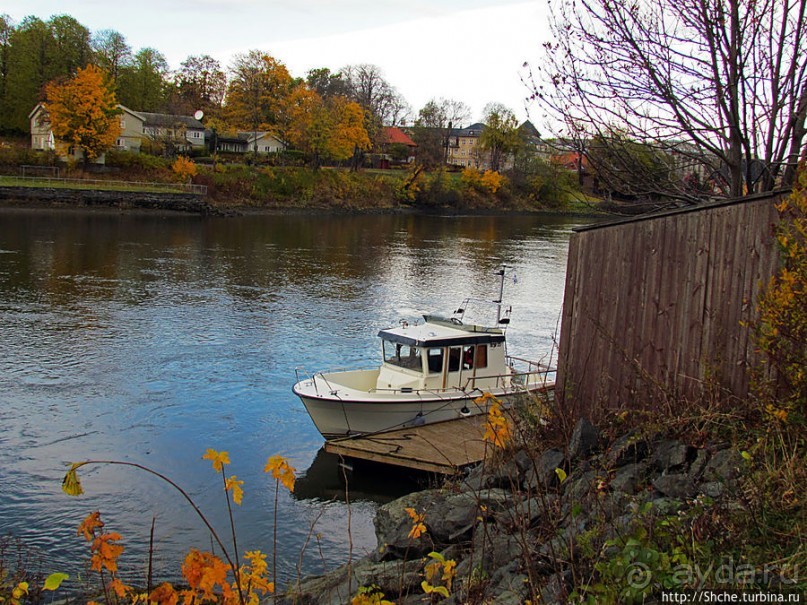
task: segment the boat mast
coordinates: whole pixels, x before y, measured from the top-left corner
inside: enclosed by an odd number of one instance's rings
[[[498,300],[492,301],[497,304],[497,314],[496,325],[499,325],[501,321],[501,315],[503,298],[504,284],[505,274],[508,267],[503,264],[496,274],[500,277],[500,288]]]

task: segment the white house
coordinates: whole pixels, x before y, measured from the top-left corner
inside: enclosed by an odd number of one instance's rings
[[[286,144],[272,133],[265,131],[248,132],[244,131],[238,131],[235,136],[217,135],[215,137],[216,152],[247,153],[256,151],[260,154],[269,154],[281,152],[286,149]]]
[[[120,112],[120,120],[121,132],[116,142],[116,149],[135,152],[139,152],[143,143],[147,141],[156,145],[171,145],[175,151],[185,152],[205,148],[205,127],[196,117],[134,111],[122,105],[117,105]],[[45,105],[39,102],[29,115],[31,134],[31,148],[35,150],[55,150],[56,144]]]

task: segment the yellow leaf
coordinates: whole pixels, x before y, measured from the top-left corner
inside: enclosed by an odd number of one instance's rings
[[[558,478],[561,483],[565,481],[567,477],[567,473],[561,468],[555,468],[554,471]]]
[[[45,590],[55,591],[60,587],[63,581],[69,579],[69,574],[60,573],[56,572],[48,576],[45,581],[43,588]]]
[[[243,490],[241,486],[244,484],[244,480],[237,480],[236,476],[234,475],[227,479],[226,478],[225,487],[226,491],[232,491],[233,496],[233,500],[236,504],[241,505],[243,496]]]
[[[81,465],[77,464],[73,464],[64,477],[62,484],[62,489],[67,495],[74,496],[82,495],[83,490],[76,472],[77,468]]]
[[[220,452],[209,448],[203,456],[203,459],[211,460],[213,468],[216,472],[220,472],[223,470],[223,466],[230,463],[228,452],[224,451]]]
[[[296,479],[294,473],[296,469],[289,464],[286,458],[279,455],[273,455],[268,459],[263,472],[271,473],[273,477],[281,483],[291,492],[293,492]]]

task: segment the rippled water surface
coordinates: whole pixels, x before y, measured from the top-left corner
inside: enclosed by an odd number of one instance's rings
[[[518,283],[508,283],[505,295],[515,311],[508,338],[511,353],[532,358],[548,355],[559,318],[569,232],[580,221],[531,217],[342,216],[254,216],[215,220],[184,216],[2,210],[0,219],[0,534],[12,533],[47,556],[47,571],[81,572],[88,548],[76,534],[76,527],[89,512],[100,510],[109,530],[122,532],[126,549],[121,565],[133,578],[144,577],[150,527],[155,519],[155,565],[162,578],[178,576],[180,558],[189,547],[210,548],[211,538],[186,502],[166,484],[135,468],[96,466],[80,469],[85,494],[75,499],[64,495],[59,487],[68,463],[87,459],[124,461],[145,465],[167,475],[186,489],[227,541],[227,519],[220,480],[201,457],[207,448],[228,451],[232,462],[226,471],[245,481],[244,503],[235,509],[239,550],[272,551],[275,481],[262,472],[267,457],[278,453],[290,458],[300,477],[295,495],[280,493],[278,506],[279,578],[324,571],[376,547],[371,518],[378,504],[413,488],[407,475],[358,469],[348,477],[348,505],[342,476],[334,460],[320,452],[322,440],[291,389],[297,367],[313,369],[373,365],[378,354],[375,332],[424,311],[452,311],[468,294],[491,300],[498,292],[493,273],[502,261],[515,266]]]

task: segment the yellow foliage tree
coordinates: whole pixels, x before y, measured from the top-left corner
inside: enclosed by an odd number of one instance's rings
[[[483,187],[492,193],[496,194],[505,182],[505,177],[498,172],[491,170],[487,170],[481,177],[480,182]]]
[[[197,166],[191,159],[185,156],[178,156],[171,167],[174,174],[179,182],[189,182],[197,173]]]
[[[464,168],[461,174],[461,181],[467,186],[473,188],[477,188],[481,183],[481,178],[482,176],[478,169],[472,167]]]
[[[289,113],[290,117],[289,138],[294,145],[309,154],[313,167],[318,167],[322,158],[340,161],[350,158],[356,150],[364,151],[370,149],[371,142],[364,124],[364,111],[359,104],[340,96],[325,100],[308,87],[300,86],[291,95]]]
[[[82,150],[85,160],[93,160],[115,144],[121,130],[116,98],[103,71],[91,64],[83,69],[78,69],[74,78],[61,82],[53,81],[44,87],[46,99],[44,106],[49,116],[54,137],[65,145]]]
[[[352,156],[356,150],[365,151],[371,148],[372,144],[365,125],[365,111],[358,103],[351,101],[344,97],[336,97],[332,103],[332,110],[334,114],[334,127],[329,146],[329,155],[335,160],[343,160]]]
[[[760,317],[756,329],[756,341],[774,372],[776,378],[772,381],[761,381],[763,401],[767,403],[766,411],[774,418],[785,421],[794,413],[803,421],[807,413],[807,164],[802,163],[791,195],[778,206],[781,221],[777,233],[777,238],[780,250],[781,268],[768,285],[758,304]]]

